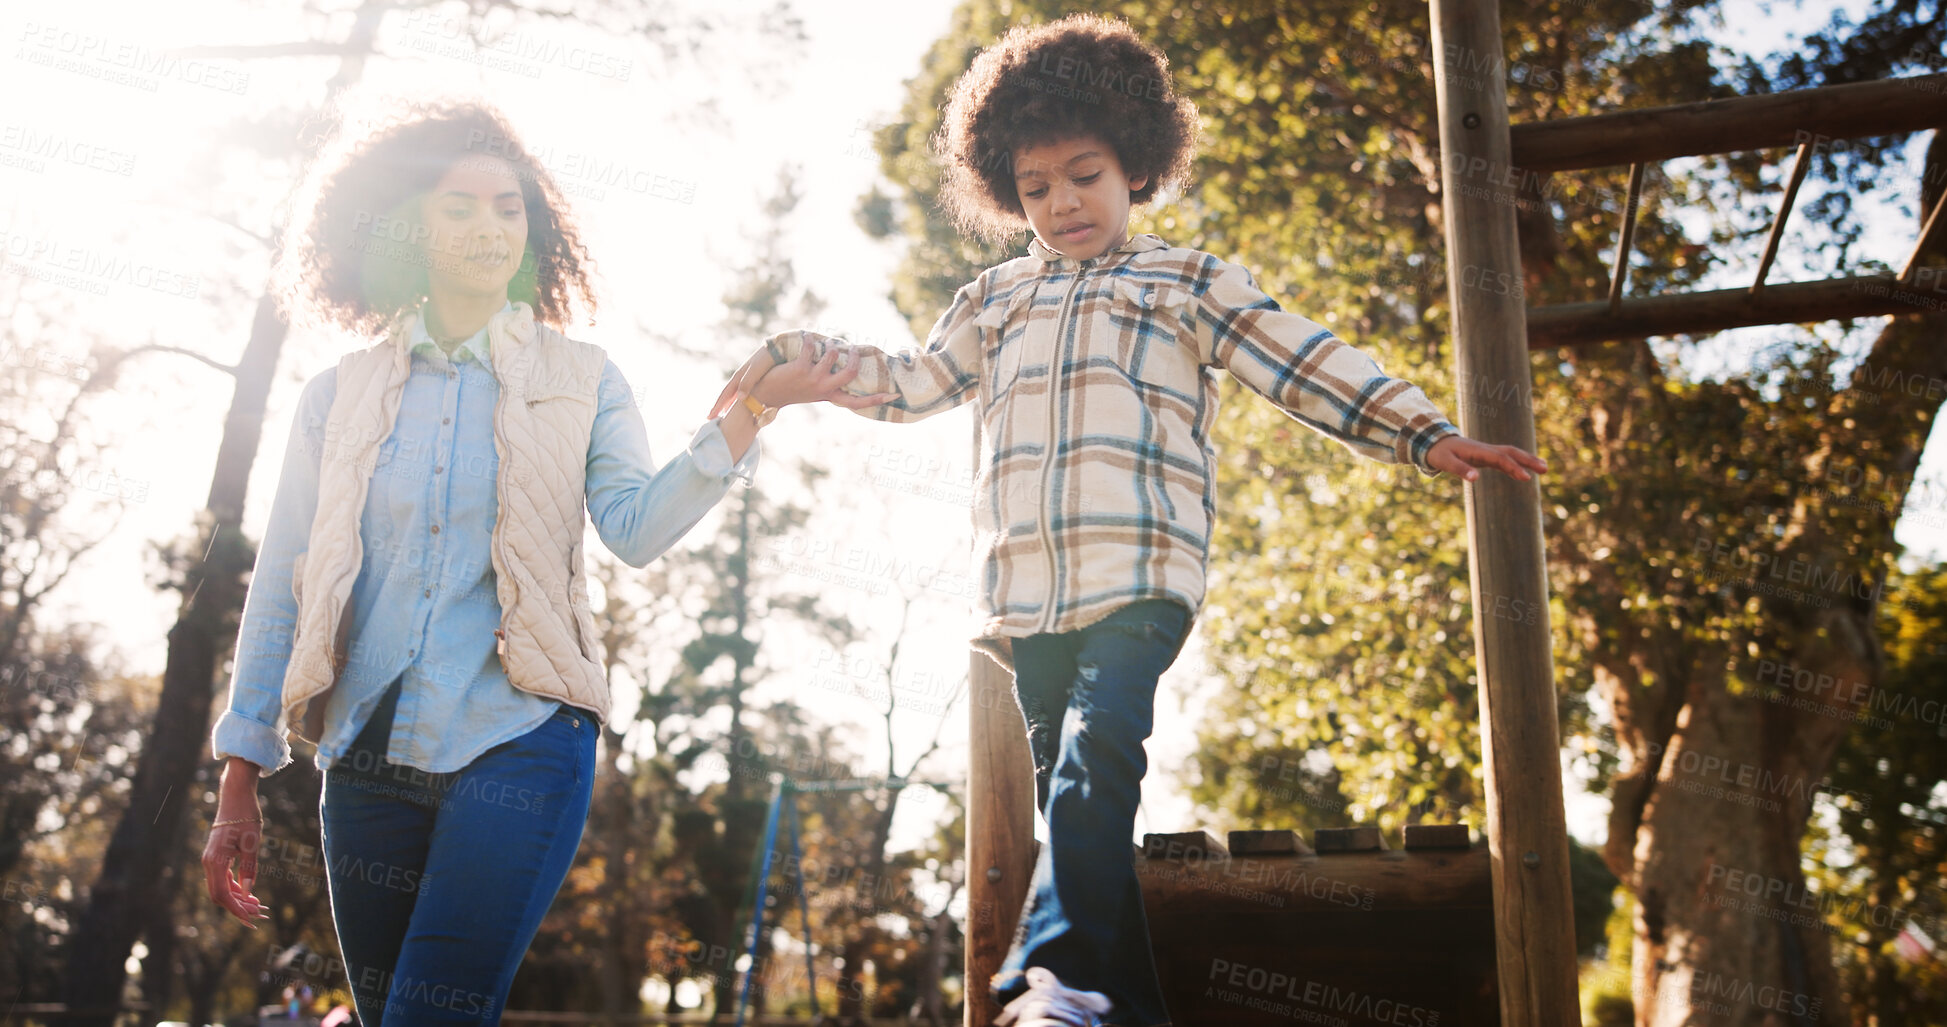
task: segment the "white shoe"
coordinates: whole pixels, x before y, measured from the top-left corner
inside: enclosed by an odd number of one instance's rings
[[[1106,1014],[1112,1007],[1112,1001],[1103,993],[1077,990],[1064,986],[1050,970],[1040,967],[1028,967],[1025,972],[1029,989],[1006,1005],[995,1024],[1002,1025],[1017,1023],[1017,1027],[1097,1027],[1102,1023],[1098,1014]]]

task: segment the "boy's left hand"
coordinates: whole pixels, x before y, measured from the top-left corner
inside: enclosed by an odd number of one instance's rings
[[[1438,440],[1428,452],[1427,463],[1435,469],[1456,475],[1467,481],[1478,480],[1478,467],[1494,467],[1516,480],[1527,481],[1533,477],[1528,471],[1547,471],[1546,460],[1513,445],[1489,445],[1460,435],[1451,435]]]

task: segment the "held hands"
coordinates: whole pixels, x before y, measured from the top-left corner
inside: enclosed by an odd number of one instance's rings
[[[797,359],[781,365],[775,363],[767,347],[760,347],[734,374],[713,405],[708,416],[713,419],[721,416],[745,396],[752,395],[767,406],[778,407],[824,400],[852,410],[881,404],[897,397],[894,392],[859,396],[844,392],[843,388],[857,376],[862,363],[848,346],[832,345],[825,348],[823,356],[814,360],[811,346],[803,347]]]
[[[1527,481],[1533,477],[1528,471],[1542,472],[1547,470],[1547,461],[1514,445],[1489,445],[1456,434],[1438,440],[1427,453],[1427,463],[1434,469],[1456,475],[1467,481],[1476,481],[1479,474],[1477,467],[1492,467],[1519,481]]]

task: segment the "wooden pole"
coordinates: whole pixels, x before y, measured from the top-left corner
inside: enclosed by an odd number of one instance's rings
[[[1809,144],[1820,150],[1837,140],[1922,131],[1939,127],[1947,117],[1947,73],[1722,99],[1522,124],[1511,129],[1513,165],[1533,173],[1663,161],[1680,157]]]
[[[988,984],[1001,965],[1010,946],[1018,918],[1026,900],[1035,857],[1034,831],[1035,801],[1032,765],[1023,718],[1013,697],[1011,675],[986,655],[973,653],[970,670],[970,745],[967,828],[968,922],[965,947],[966,1027],[987,1027],[1001,1012],[989,995]]]
[[[1538,480],[1521,482],[1489,470],[1464,488],[1477,659],[1486,820],[1493,881],[1501,1022],[1508,1027],[1557,1027],[1580,1022],[1543,540]],[[1458,380],[1489,387],[1459,389],[1459,427],[1469,438],[1535,450],[1534,416],[1526,401],[1531,385],[1515,215],[1517,198],[1510,154],[1504,51],[1495,0],[1430,0],[1438,118],[1442,153],[1442,200]]]
[[[991,999],[988,983],[1004,961],[1027,897],[1035,858],[1035,784],[1024,719],[1013,696],[1012,675],[984,653],[974,652],[969,656],[969,761],[967,791],[966,856],[968,907],[964,954],[965,984],[964,1027],[987,1027],[1000,1015],[1000,1006]],[[974,467],[981,465],[982,437],[977,427],[973,440]]]
[[[1769,232],[1758,270],[1748,292],[1753,298],[1762,291],[1782,238],[1784,227],[1794,206],[1795,199],[1809,165],[1809,157],[1812,151],[1812,143],[1808,141],[1799,145],[1782,199]],[[1616,312],[1612,304],[1611,314]]]
[[[1527,313],[1527,343],[1532,350],[1657,336],[1694,335],[1756,325],[1805,323],[1853,318],[1924,313],[1947,307],[1947,265],[1912,269],[1913,284],[1903,286],[1894,273],[1798,283],[1768,284],[1754,296],[1748,289],[1738,288],[1625,299],[1613,315],[1606,300],[1531,308]]]
[[[1916,240],[1915,246],[1898,275],[1898,282],[1902,285],[1911,284],[1922,253],[1928,246],[1937,229],[1941,225],[1943,208],[1947,208],[1947,190],[1943,190],[1937,199]]]
[[[1630,166],[1626,201],[1619,233],[1608,299],[1608,311],[1613,314],[1619,309],[1622,299],[1638,210],[1645,169],[1643,164],[1637,163]]]

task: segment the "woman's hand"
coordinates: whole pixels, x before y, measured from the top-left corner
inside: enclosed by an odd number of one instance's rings
[[[223,775],[217,813],[202,859],[210,899],[252,930],[269,915],[264,905],[251,894],[257,871],[257,856],[262,840],[262,817],[255,791],[256,765],[233,756]]]
[[[1475,481],[1479,477],[1477,467],[1492,467],[1517,480],[1526,481],[1532,478],[1529,470],[1540,472],[1548,470],[1545,460],[1514,445],[1489,445],[1458,435],[1451,435],[1438,440],[1428,452],[1427,463],[1435,469],[1456,475],[1467,481]]]
[[[711,417],[719,416],[746,395],[753,395],[767,406],[776,407],[823,401],[851,409],[880,405],[897,397],[897,393],[882,393],[859,396],[842,391],[858,374],[862,364],[849,346],[833,345],[825,348],[823,355],[814,361],[810,346],[802,349],[797,359],[781,365],[775,365],[767,349],[759,349],[733,376],[712,408]]]
[[[711,407],[708,418],[713,420],[723,415],[734,404],[750,393],[753,386],[771,370],[775,365],[768,346],[760,346],[733,375]]]

